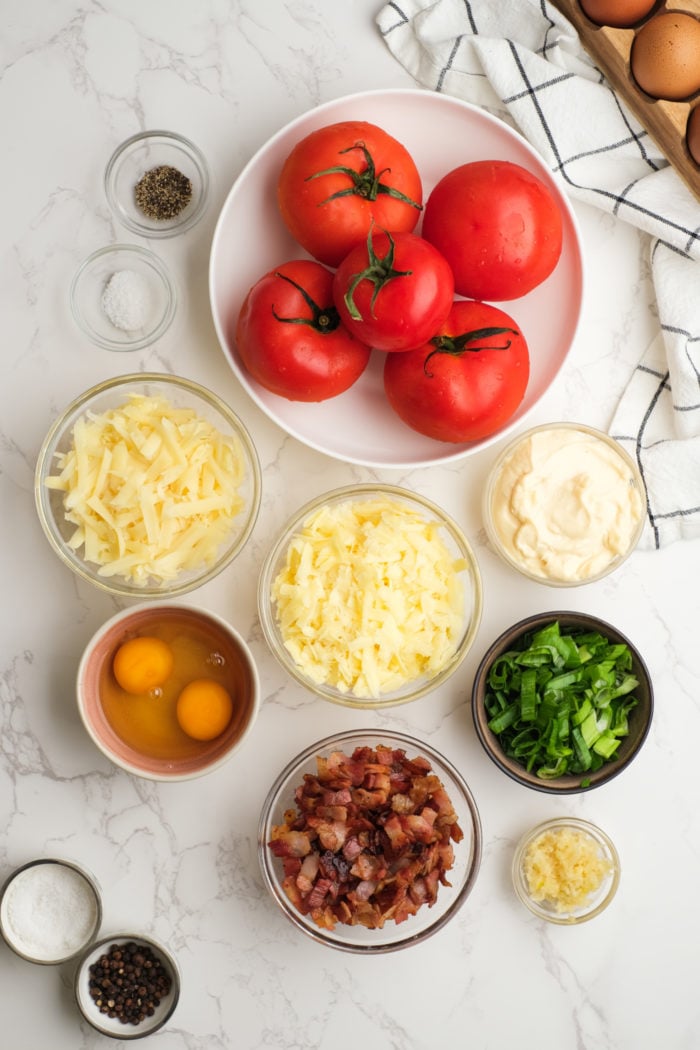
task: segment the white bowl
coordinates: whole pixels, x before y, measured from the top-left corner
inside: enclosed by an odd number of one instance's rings
[[[277,425],[307,445],[337,459],[378,468],[409,468],[452,461],[483,449],[518,426],[543,397],[563,366],[578,327],[583,291],[582,254],[576,218],[560,184],[526,140],[500,120],[460,100],[418,88],[362,92],[329,102],[301,115],[275,134],[252,158],[234,182],[220,214],[212,242],[209,279],[211,305],[217,334],[226,360],[252,399]],[[440,177],[458,165],[480,159],[505,159],[523,166],[545,182],[560,207],[563,221],[563,251],[552,276],[526,296],[502,306],[518,323],[532,349],[531,375],[524,399],[509,423],[500,432],[480,441],[458,445],[437,442],[408,428],[389,407],[383,391],[383,356],[376,351],[361,378],[345,394],[315,405],[289,401],[265,390],[248,375],[237,353],[234,336],[236,319],[249,288],[272,267],[305,254],[288,233],[274,204],[278,174],[286,157],[297,142],[316,128],[343,120],[367,120],[385,129],[408,148],[423,179],[424,199]],[[240,244],[246,244],[245,266],[241,264]]]

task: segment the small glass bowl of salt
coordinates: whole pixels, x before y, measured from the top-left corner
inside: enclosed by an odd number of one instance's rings
[[[102,922],[102,909],[99,891],[94,879],[81,868],[67,860],[50,858],[31,861],[15,870],[5,882],[0,903],[0,931],[8,946],[23,959],[40,964],[57,964],[72,959],[94,940]]]
[[[111,351],[131,351],[145,348],[160,338],[172,323],[176,306],[176,292],[168,271],[163,262],[150,250],[137,245],[114,244],[95,251],[78,268],[70,287],[70,299],[73,315],[80,328],[98,346]]]

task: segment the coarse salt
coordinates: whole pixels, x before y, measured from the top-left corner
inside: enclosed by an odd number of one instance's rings
[[[96,931],[99,910],[95,892],[87,878],[74,868],[57,862],[46,862],[28,866],[19,872],[9,884],[3,897],[1,918],[5,937],[20,954],[44,962],[54,962],[69,958],[86,945]]]
[[[143,277],[136,271],[127,269],[114,272],[105,286],[102,297],[102,307],[108,319],[115,327],[128,332],[139,330],[145,326],[150,311],[149,292],[147,284]]]

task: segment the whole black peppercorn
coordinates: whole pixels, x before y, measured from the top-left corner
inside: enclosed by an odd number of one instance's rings
[[[162,961],[150,947],[130,942],[121,946],[114,944],[88,968],[88,991],[96,1006],[102,1014],[126,1024],[138,1025],[147,1017],[152,1017],[159,1002],[170,993],[172,985],[171,978]],[[144,983],[141,974],[142,968],[148,968],[149,974],[148,982]],[[140,964],[135,966],[137,956]]]

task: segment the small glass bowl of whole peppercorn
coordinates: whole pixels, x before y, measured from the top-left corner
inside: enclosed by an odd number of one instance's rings
[[[196,145],[186,138],[173,132],[158,130],[139,133],[129,138],[114,151],[106,167],[104,181],[106,196],[116,219],[131,231],[145,237],[170,237],[188,230],[198,222],[206,208],[209,186],[209,171],[204,156]]]
[[[142,935],[125,934],[106,938],[92,944],[82,957],[76,970],[74,987],[77,1004],[84,1018],[99,1032],[118,1039],[134,1039],[149,1035],[161,1028],[172,1015],[179,999],[180,981],[178,969],[174,959],[163,946]]]

